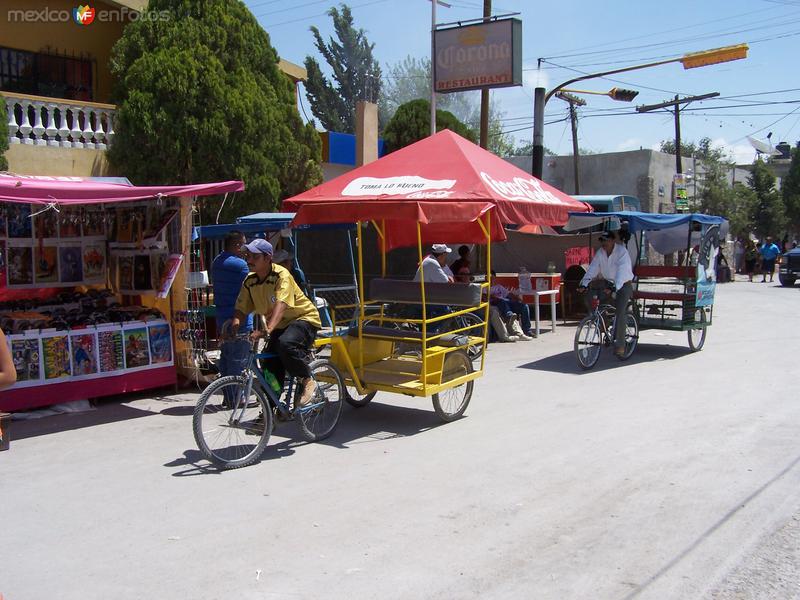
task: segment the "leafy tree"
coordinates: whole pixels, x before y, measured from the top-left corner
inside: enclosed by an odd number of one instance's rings
[[[226,0],[150,0],[149,11],[168,11],[170,19],[141,19],[128,25],[112,51],[111,68],[117,80],[113,95],[117,105],[116,138],[107,155],[113,167],[139,184],[176,184],[241,178],[246,184],[246,191],[225,207],[221,217],[227,219],[252,210],[276,210],[280,199],[303,191],[321,181],[321,143],[312,125],[304,125],[298,115],[292,82],[278,69],[278,57],[266,33],[243,3]],[[215,216],[215,207],[209,206],[207,216]]]
[[[8,168],[8,163],[5,154],[9,147],[9,134],[6,119],[0,117],[0,171],[6,171]],[[0,105],[5,103],[2,96],[0,96]]]
[[[755,162],[747,183],[755,194],[755,201],[752,214],[752,221],[757,235],[762,239],[768,235],[776,236],[784,229],[786,221],[783,200],[780,194],[775,188],[775,176],[764,162],[759,158]]]
[[[782,189],[783,199],[790,228],[795,234],[800,233],[800,143],[792,150],[792,158],[789,171],[782,183]]]
[[[533,148],[533,142],[526,142],[515,147],[512,151],[512,156],[532,156]],[[545,145],[544,150],[544,155],[549,156],[556,156],[556,154]]]
[[[412,100],[421,99],[429,100],[431,88],[430,58],[418,59],[408,56],[402,61],[388,66],[386,78],[379,105],[379,113],[382,118],[382,122],[387,123],[398,107]],[[480,131],[480,91],[475,91],[436,95],[436,108],[450,112],[475,131]],[[489,115],[488,150],[499,156],[510,156],[515,154],[512,136],[504,132],[502,121],[504,114],[499,108],[496,102],[490,100]]]
[[[430,115],[430,101],[420,99],[411,101],[399,107],[386,127],[383,137],[388,152],[392,152],[427,137],[430,133],[431,122]],[[436,125],[437,131],[448,129],[474,142],[478,139],[475,132],[461,122],[450,112],[436,109]]]
[[[731,211],[723,215],[729,220],[730,228],[730,232],[734,237],[747,238],[754,228],[753,223],[753,215],[757,201],[756,193],[750,188],[740,182],[736,182],[732,187],[733,202]]]
[[[355,103],[362,101],[377,102],[381,91],[381,68],[373,56],[374,44],[369,43],[363,29],[355,30],[350,8],[345,4],[341,4],[341,12],[334,7],[330,8],[327,14],[332,18],[338,42],[331,38],[327,45],[315,25],[310,28],[314,36],[316,47],[332,70],[333,82],[329,81],[323,73],[317,60],[310,56],[305,57],[305,65],[308,75],[305,85],[307,95],[312,111],[326,130],[344,133],[355,133]]]

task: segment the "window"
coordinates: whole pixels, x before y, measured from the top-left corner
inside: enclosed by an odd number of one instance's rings
[[[61,56],[54,54],[36,53],[0,47],[0,90],[25,94],[85,101],[93,101],[93,61],[89,59]]]

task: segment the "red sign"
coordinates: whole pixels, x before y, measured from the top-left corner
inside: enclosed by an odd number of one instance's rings
[[[565,268],[568,268],[574,265],[579,265],[588,264],[591,260],[593,252],[589,246],[581,246],[569,248],[565,251]]]

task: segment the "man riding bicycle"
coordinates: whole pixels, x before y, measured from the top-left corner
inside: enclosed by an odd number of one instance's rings
[[[266,360],[264,366],[282,383],[287,370],[291,376],[300,378],[300,390],[299,405],[304,406],[310,402],[315,392],[315,385],[308,366],[307,358],[321,323],[317,308],[302,291],[288,270],[272,262],[273,246],[265,239],[256,239],[242,248],[246,251],[247,262],[252,272],[245,278],[235,306],[234,316],[231,322],[233,332],[237,332],[240,325],[252,311],[267,318],[266,333],[269,339],[265,352],[277,354],[279,358]],[[262,331],[255,331],[250,335],[253,340],[264,335]]]
[[[585,275],[577,288],[577,292],[584,292],[589,286],[590,292],[587,298],[587,307],[591,307],[591,299],[602,294],[609,297],[614,290],[609,286],[609,282],[613,283],[616,290],[615,309],[620,325],[624,324],[623,316],[633,292],[632,282],[633,278],[633,271],[630,255],[616,231],[605,231],[599,237],[601,247],[595,255]],[[614,352],[618,357],[625,356],[625,326],[617,326],[615,331]]]

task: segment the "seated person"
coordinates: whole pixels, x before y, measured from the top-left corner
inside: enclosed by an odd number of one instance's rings
[[[453,283],[454,280],[452,272],[446,264],[447,255],[453,251],[445,244],[433,244],[431,247],[431,254],[425,257],[416,272],[413,281],[419,282],[421,280],[425,282],[442,283]],[[449,307],[440,305],[427,305],[427,315],[429,318],[439,316],[449,312]],[[419,311],[419,319],[421,316],[421,308]]]
[[[470,251],[468,246],[462,244],[458,250],[459,258],[450,265],[450,269],[454,274],[455,279],[460,282],[469,283],[469,276],[471,273],[471,263],[469,259],[469,255]],[[466,275],[466,277],[459,278],[459,275]]]
[[[527,340],[532,339],[533,335],[531,329],[530,313],[529,308],[523,301],[518,292],[510,290],[496,281],[496,272],[491,270],[490,304],[497,307],[501,315],[506,321],[508,325],[508,329],[523,340]],[[521,329],[519,330],[519,325],[518,320],[521,320]]]
[[[520,338],[509,331],[507,326],[501,317],[497,306],[490,306],[489,309],[490,335],[490,341],[509,342],[517,342]]]

